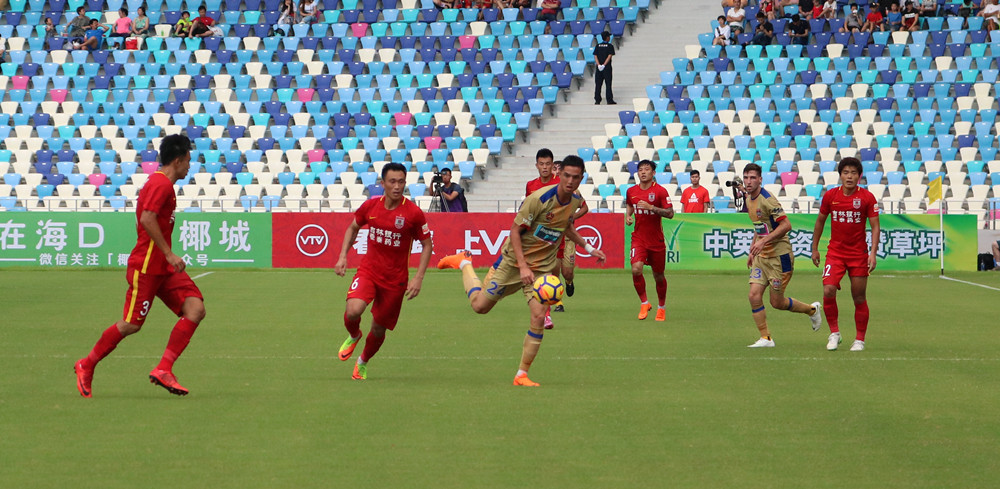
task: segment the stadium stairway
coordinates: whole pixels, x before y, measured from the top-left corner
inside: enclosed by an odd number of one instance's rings
[[[554,104],[554,116],[547,115],[541,121],[542,127],[528,133],[528,141],[515,144],[510,154],[505,154],[498,160],[502,171],[490,172],[487,182],[476,182],[480,187],[485,183],[489,185],[490,201],[476,202],[474,193],[469,196],[470,210],[479,211],[511,210],[518,205],[523,196],[525,182],[537,177],[533,158],[538,148],[547,147],[552,150],[557,160],[591,144],[591,136],[604,133],[604,124],[618,122],[618,110],[632,110],[632,98],[645,97],[645,86],[659,82],[659,74],[674,57],[685,57],[685,45],[693,42],[719,10],[716,2],[679,4],[671,1],[658,2],[653,1],[645,19],[636,24],[634,31],[616,44],[614,91],[618,104],[595,106],[593,101],[594,79],[590,68],[581,86],[568,93],[568,100]]]

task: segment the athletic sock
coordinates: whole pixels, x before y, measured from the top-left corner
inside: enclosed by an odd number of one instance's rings
[[[868,325],[869,317],[869,309],[866,301],[865,301],[855,305],[855,318],[857,333],[856,340],[864,341]]]
[[[470,262],[469,266],[462,266],[461,268],[463,284],[464,289],[471,303],[471,297],[476,293],[482,291],[482,284]]]
[[[117,326],[114,324],[103,332],[101,336],[91,351],[82,361],[85,368],[93,369],[97,363],[113,351],[124,337],[119,330]]]
[[[346,312],[344,314],[344,321],[345,327],[348,332],[352,338],[360,338],[362,334],[360,328],[361,318],[350,320]]]
[[[770,335],[767,324],[766,317],[766,313],[765,306],[762,305],[758,308],[752,308],[752,312],[753,318],[757,327],[760,332],[761,337],[764,337],[770,339]]]
[[[839,332],[838,317],[839,313],[836,297],[823,297],[823,307],[826,319],[829,325],[831,333],[835,333]]]
[[[667,281],[665,277],[661,280],[656,280],[655,283],[657,293],[659,302],[659,305],[661,308],[665,306],[666,297],[668,286]]]
[[[156,368],[162,370],[171,371],[174,363],[188,345],[192,336],[197,328],[198,324],[186,318],[181,317],[176,323],[170,335],[167,346],[159,364]]]
[[[370,331],[366,339],[363,351],[360,357],[359,356],[360,363],[367,363],[379,350],[385,340],[385,335],[376,335]]]
[[[635,289],[641,302],[647,302],[647,298],[645,282],[644,277],[641,273],[637,275],[632,275],[633,283]]]
[[[536,332],[529,329],[524,339],[522,355],[521,361],[519,369],[526,372],[530,369],[531,365],[539,350],[543,337],[543,333],[540,331]]]
[[[801,313],[810,315],[814,313],[813,307],[809,304],[804,303],[795,299],[789,298],[789,306],[788,310],[792,312]]]

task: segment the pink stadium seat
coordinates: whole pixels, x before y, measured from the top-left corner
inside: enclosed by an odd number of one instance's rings
[[[152,174],[157,171],[159,167],[159,163],[154,161],[149,162],[142,162],[142,169],[144,173],[148,174]]]
[[[352,34],[356,37],[364,37],[367,33],[368,27],[368,23],[355,23],[351,25]]]
[[[89,184],[98,187],[104,184],[106,180],[106,175],[102,173],[92,174],[87,176]]]
[[[792,172],[785,172],[780,174],[782,185],[783,187],[791,184],[795,184],[798,178],[798,172],[790,171]]]
[[[394,119],[397,125],[406,125],[411,124],[412,120],[412,114],[405,112],[394,113]]]
[[[26,90],[28,86],[28,82],[30,81],[30,77],[22,75],[19,75],[11,77],[12,88],[16,90]]]
[[[424,143],[427,150],[431,151],[439,149],[443,138],[437,137],[424,137]]]
[[[310,163],[322,161],[326,153],[324,149],[314,149],[307,151],[307,156],[309,164]]]
[[[65,101],[67,96],[68,90],[62,89],[52,89],[49,93],[51,100],[56,102],[61,103]]]
[[[299,101],[304,103],[311,101],[315,92],[315,89],[309,88],[301,88],[297,90],[297,94]]]
[[[477,40],[477,36],[464,35],[459,37],[460,48],[465,49],[474,48]]]

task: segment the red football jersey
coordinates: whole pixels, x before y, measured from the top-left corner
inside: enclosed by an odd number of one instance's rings
[[[826,192],[823,196],[819,213],[831,216],[831,233],[827,254],[843,258],[864,258],[868,256],[869,250],[866,241],[866,219],[878,216],[879,210],[877,201],[872,193],[860,187],[850,196],[843,195],[843,187],[836,187]]]
[[[637,208],[638,201],[645,201],[659,208],[673,208],[667,189],[654,182],[649,188],[644,190],[637,184],[627,189],[626,200],[634,209],[635,223],[632,238],[633,247],[639,245],[650,250],[657,251],[665,249],[663,230],[661,222],[662,218],[657,214]]]
[[[551,179],[546,183],[541,182],[540,178],[537,178],[528,182],[526,185],[526,191],[525,195],[526,197],[530,195],[536,191],[544,187],[560,183],[559,176],[553,175]]]
[[[154,212],[161,232],[168,243],[172,243],[171,237],[175,219],[176,198],[172,181],[162,172],[158,171],[149,177],[147,181],[139,192],[136,207],[137,242],[129,257],[128,264],[128,269],[138,269],[141,273],[154,274],[167,274],[172,272],[167,267],[169,266],[162,251],[157,247],[139,221],[144,211]]]
[[[385,206],[385,196],[365,201],[355,213],[355,220],[359,226],[368,226],[366,250],[358,270],[358,274],[366,274],[384,284],[405,287],[408,277],[408,265],[412,242],[430,238],[430,233],[423,211],[409,199],[403,198],[401,204],[394,209],[388,210]]]
[[[701,213],[705,212],[705,205],[710,199],[706,187],[700,186],[695,190],[691,185],[682,192],[681,203],[683,207],[683,212],[688,213]]]

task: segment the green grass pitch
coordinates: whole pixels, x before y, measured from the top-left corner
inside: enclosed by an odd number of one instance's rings
[[[338,362],[335,352],[345,335],[341,319],[348,280],[327,271],[266,271],[217,271],[196,280],[206,297],[208,316],[174,370],[192,394],[182,399],[148,383],[147,375],[161,355],[174,317],[158,303],[142,332],[125,340],[96,370],[93,400],[78,396],[71,366],[120,315],[126,285],[123,271],[60,272],[10,271],[0,272],[0,488],[290,488],[313,487],[394,488],[995,488],[1000,477],[1000,358],[996,312],[1000,292],[919,274],[876,275],[870,282],[871,323],[866,352],[847,352],[853,336],[853,310],[846,289],[840,293],[844,342],[839,352],[825,352],[827,331],[812,332],[807,317],[768,309],[776,349],[747,350],[757,336],[749,311],[745,274],[669,273],[668,322],[636,321],[637,302],[627,271],[581,271],[575,294],[546,337],[532,371],[541,388],[511,387],[526,327],[527,309],[519,298],[510,296],[484,317],[470,312],[456,271],[429,271],[419,298],[404,304],[400,325],[370,364],[368,382],[351,381],[351,362]],[[821,298],[818,271],[801,261],[789,294],[808,303]],[[966,273],[954,277],[1000,288],[1000,274]]]

